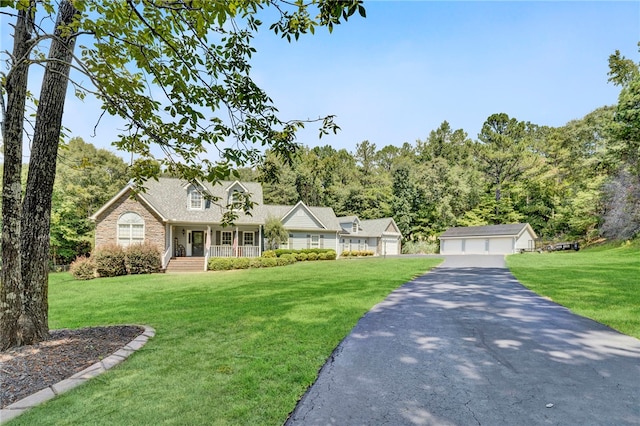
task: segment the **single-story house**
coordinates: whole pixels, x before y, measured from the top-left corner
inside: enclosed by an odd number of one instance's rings
[[[180,179],[164,177],[146,182],[144,191],[134,192],[133,184],[128,185],[90,217],[96,222],[95,247],[113,243],[123,246],[148,241],[163,249],[162,267],[166,269],[171,259],[185,257],[204,258],[201,264],[205,269],[208,257],[259,257],[265,249],[264,224],[269,217],[279,218],[289,234],[288,242],[279,247],[292,249],[315,248],[334,249],[339,256],[341,252],[341,236],[347,234],[332,209],[328,207],[310,207],[299,201],[295,206],[264,205],[261,184],[254,182],[226,181],[214,186],[208,183],[188,183]],[[359,236],[376,255],[383,255],[387,243],[400,235],[392,218],[359,222],[367,226],[358,229],[366,232]],[[249,194],[254,205],[250,215],[238,210],[233,226],[223,226],[224,207],[235,200],[239,193]],[[220,201],[212,203],[206,193]],[[385,254],[390,254],[391,243]]]
[[[372,251],[377,255],[394,255],[401,254],[401,233],[393,218],[386,218],[366,220],[361,220],[356,216],[347,216],[338,218],[342,230],[340,234],[340,252],[357,250],[360,251]]]
[[[457,227],[449,228],[439,236],[440,244],[440,254],[511,254],[516,253],[522,250],[533,250],[535,247],[536,234],[528,223],[518,223],[516,224],[510,224],[464,227]]]

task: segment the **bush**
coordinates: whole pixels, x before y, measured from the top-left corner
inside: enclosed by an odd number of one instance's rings
[[[124,275],[128,274],[125,262],[125,253],[121,246],[114,244],[110,244],[101,247],[95,251],[92,257],[97,274],[101,277],[110,277]]]
[[[277,263],[277,259],[275,258],[263,258],[261,259],[262,267],[273,267],[278,266]]]
[[[232,263],[233,270],[234,269],[248,269],[250,266],[250,259],[248,258],[235,258]]]
[[[277,252],[277,250],[267,250],[262,253],[262,257],[265,258],[274,258],[278,257]]]
[[[94,279],[96,276],[94,263],[92,259],[84,256],[78,256],[76,260],[71,263],[70,267],[70,271],[73,277],[77,280],[87,280]]]
[[[430,254],[439,253],[439,243],[436,241],[428,241],[423,240],[419,241],[408,241],[402,244],[402,254]]]
[[[158,272],[161,268],[161,253],[157,246],[147,242],[144,243],[131,245],[125,249],[125,263],[128,274],[146,274]]]
[[[264,258],[257,257],[255,258],[250,258],[249,260],[250,268],[261,268],[262,266],[262,259]]]
[[[290,265],[296,262],[295,258],[290,255],[285,254],[277,259],[277,265],[280,266],[285,266]]]
[[[350,256],[355,257],[359,256],[361,255],[360,251],[356,250],[354,250],[350,252]]]
[[[333,250],[328,250],[328,251],[324,253],[326,260],[335,260],[337,256],[337,253]]]
[[[308,255],[307,254],[303,252],[298,252],[300,253],[296,253],[295,256],[297,261],[305,261],[308,259]]]
[[[372,251],[362,251],[361,254],[361,256],[373,256],[374,254],[374,252]]]
[[[347,250],[346,250],[341,253],[341,257],[347,257],[351,256],[351,252]]]
[[[314,252],[309,252],[307,256],[307,260],[312,261],[318,260],[318,258],[319,254]]]
[[[318,260],[327,260],[327,253],[321,253],[319,254],[318,255]]]
[[[208,261],[208,269],[215,271],[228,270],[232,269],[233,265],[233,258],[210,258]]]

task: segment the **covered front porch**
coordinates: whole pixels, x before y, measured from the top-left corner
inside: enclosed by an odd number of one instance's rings
[[[207,259],[211,257],[259,257],[262,253],[262,227],[258,225],[241,225],[230,227],[223,227],[217,224],[207,224],[180,223],[167,225],[169,239],[167,251],[167,263],[169,258],[190,257],[203,257]]]

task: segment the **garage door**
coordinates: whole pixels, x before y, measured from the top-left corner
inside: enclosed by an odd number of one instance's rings
[[[383,238],[382,243],[382,255],[395,255],[399,254],[399,243],[398,245],[399,240],[396,238]]]
[[[509,254],[513,253],[513,245],[512,238],[494,238],[489,240],[489,254]]]

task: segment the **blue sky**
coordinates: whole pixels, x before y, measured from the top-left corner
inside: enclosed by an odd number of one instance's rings
[[[284,119],[306,119],[334,113],[342,132],[318,140],[316,126],[311,125],[299,135],[298,142],[311,146],[327,144],[353,152],[357,143],[367,140],[381,147],[424,139],[446,119],[454,129],[462,128],[475,140],[485,118],[494,113],[505,112],[511,117],[541,125],[560,126],[601,106],[615,103],[620,89],[607,82],[608,56],[618,49],[627,57],[639,62],[637,43],[640,39],[640,1],[573,2],[493,2],[366,1],[367,18],[353,17],[346,24],[337,26],[331,35],[324,28],[291,44],[268,31],[266,21],[262,32],[255,40],[254,80],[271,96]],[[64,124],[71,129],[71,135],[81,137],[97,146],[111,149],[120,123],[116,120],[104,119],[93,136],[93,128],[100,113],[98,103],[90,100],[81,102],[70,96],[66,105]],[[3,21],[2,49],[8,49],[7,26]]]

